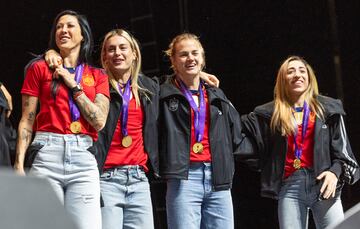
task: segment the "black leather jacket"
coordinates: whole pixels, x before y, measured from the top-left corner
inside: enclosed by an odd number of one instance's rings
[[[143,128],[144,147],[149,156],[150,168],[156,177],[158,177],[159,171],[158,142],[158,137],[157,120],[158,116],[159,94],[159,86],[158,82],[143,75],[139,75],[138,82],[140,87],[149,91],[140,93],[140,100],[144,110],[145,118]],[[99,170],[101,173],[103,168],[118,120],[120,116],[122,103],[122,98],[111,85],[110,88],[110,107],[105,127],[98,133],[98,140],[94,143],[96,150],[94,153],[98,162]]]
[[[159,126],[160,146],[159,150],[160,156],[160,173],[163,178],[187,179],[190,161],[191,116],[189,103],[179,89],[173,83],[173,77],[169,77],[160,87],[160,107]],[[210,114],[209,138],[212,161],[212,178],[214,190],[225,190],[231,188],[234,171],[234,153],[239,151],[239,147],[242,140],[240,121],[237,111],[219,88],[207,87],[208,99]]]
[[[359,178],[359,167],[354,156],[348,139],[346,133],[343,118],[345,114],[340,100],[336,100],[325,96],[319,96],[318,99],[324,109],[324,121],[316,116],[314,140],[314,153],[313,168],[316,176],[325,171],[332,171],[339,179],[337,193],[339,194],[344,183],[354,184]],[[279,132],[272,133],[270,129],[270,122],[274,109],[274,102],[272,102],[256,107],[252,113],[241,117],[243,126],[243,130],[247,137],[252,138],[254,145],[253,149],[260,159],[261,181],[261,195],[265,197],[277,198],[280,190],[284,174],[285,161],[287,149],[287,137],[283,137]]]

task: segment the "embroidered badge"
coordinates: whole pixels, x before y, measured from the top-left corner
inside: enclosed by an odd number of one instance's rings
[[[85,75],[82,80],[84,85],[92,87],[90,86],[94,86],[94,79],[92,75]]]
[[[172,111],[176,111],[178,109],[179,101],[179,100],[175,98],[171,98],[173,99],[170,99],[169,104],[169,110]]]

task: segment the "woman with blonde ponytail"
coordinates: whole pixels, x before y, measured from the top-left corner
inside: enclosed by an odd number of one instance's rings
[[[341,200],[341,189],[345,183],[354,184],[359,178],[359,167],[353,154],[346,134],[343,117],[345,116],[341,101],[327,97],[319,95],[317,81],[313,69],[304,59],[298,56],[289,56],[281,65],[278,72],[274,92],[274,101],[257,107],[250,114],[242,116],[243,130],[247,137],[252,138],[254,153],[259,155],[261,174],[261,196],[279,199],[278,208],[278,215],[280,228],[302,229],[307,228],[308,208],[312,211],[316,228],[325,228],[335,225],[343,219],[343,210]]]

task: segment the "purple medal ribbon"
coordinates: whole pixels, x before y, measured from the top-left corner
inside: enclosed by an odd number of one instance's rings
[[[69,95],[69,104],[71,116],[71,118],[73,122],[79,120],[80,116],[80,112],[78,107],[76,103],[74,101],[70,90]],[[75,81],[79,84],[82,78],[84,67],[84,66],[85,65],[81,64],[77,66],[75,72]]]
[[[126,84],[125,87],[124,92],[122,92],[121,88],[119,83],[118,82],[118,87],[120,94],[122,98],[122,103],[121,120],[121,129],[123,137],[128,136],[127,126],[128,116],[129,100],[130,102],[131,93],[130,84],[131,80],[129,79]]]
[[[202,88],[202,84],[200,81],[198,92],[199,90],[199,107],[197,107],[197,105],[194,100],[191,93],[185,85],[181,80],[179,80],[182,93],[184,94],[194,112],[194,125],[196,142],[201,142],[202,138],[203,139],[205,124],[206,111],[205,102],[204,96]]]
[[[310,113],[310,110],[308,105],[305,101],[304,103],[303,108],[304,115],[303,113],[302,128],[302,133],[301,146],[299,147],[296,140],[297,136],[297,130],[294,134],[295,156],[296,158],[300,159],[301,155],[302,155],[303,145],[306,133],[307,130]]]

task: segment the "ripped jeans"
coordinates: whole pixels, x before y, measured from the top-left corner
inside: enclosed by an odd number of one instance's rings
[[[34,140],[31,144],[38,144],[42,146],[35,158],[29,173],[36,176],[46,177],[50,182],[53,187],[56,194],[64,205],[66,210],[74,220],[80,229],[101,229],[100,191],[99,173],[97,167],[97,163],[94,156],[87,150],[93,143],[92,138],[86,135],[60,134],[45,132],[37,132]]]

